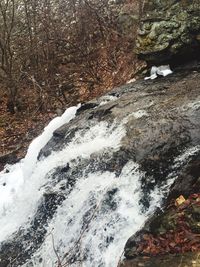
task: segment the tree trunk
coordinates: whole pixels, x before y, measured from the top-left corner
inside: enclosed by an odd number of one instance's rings
[[[12,78],[10,78],[8,84],[9,93],[8,98],[7,105],[7,109],[10,113],[14,114],[18,111],[17,100],[17,86],[15,82]]]

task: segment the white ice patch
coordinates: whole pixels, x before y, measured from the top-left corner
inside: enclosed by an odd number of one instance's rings
[[[161,65],[163,66],[155,67],[157,66],[152,66],[150,73],[150,76],[149,77],[145,77],[145,80],[151,79],[152,80],[157,78],[158,76],[159,75],[164,76],[164,77],[168,75],[173,73],[172,70],[171,70],[169,65]]]
[[[113,150],[117,149],[120,145],[120,140],[125,134],[125,130],[122,124],[114,125],[109,126],[107,122],[102,122],[92,127],[85,133],[80,131],[75,136],[71,142],[60,152],[53,153],[48,157],[41,161],[37,162],[32,170],[31,175],[21,182],[21,173],[23,168],[23,164],[19,164],[9,173],[2,173],[0,178],[1,182],[0,190],[1,207],[0,214],[0,242],[4,240],[21,226],[25,224],[29,217],[32,218],[37,209],[38,203],[44,193],[39,189],[48,182],[48,178],[46,175],[52,170],[57,167],[67,163],[69,161],[78,157],[88,158],[93,153],[109,148]],[[3,186],[2,182],[6,182],[8,186]],[[20,182],[20,188],[18,185]]]
[[[69,108],[64,112],[62,116],[54,118],[48,125],[44,130],[42,134],[33,140],[28,149],[27,153],[25,157],[21,162],[11,166],[7,167],[8,174],[4,171],[0,173],[0,217],[6,213],[6,211],[12,204],[19,194],[19,191],[22,195],[23,184],[30,180],[30,177],[33,171],[36,164],[38,155],[40,151],[47,143],[51,138],[55,130],[75,117],[76,112],[80,105]],[[29,189],[28,190],[29,193]]]

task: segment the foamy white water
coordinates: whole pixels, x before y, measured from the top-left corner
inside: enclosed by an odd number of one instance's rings
[[[57,258],[55,251],[56,250],[63,265],[68,264],[73,267],[80,266],[80,261],[83,267],[96,266],[105,266],[107,267],[116,266],[123,252],[124,245],[129,237],[142,226],[147,217],[148,213],[141,213],[139,204],[141,189],[140,179],[142,175],[138,170],[138,165],[133,162],[129,162],[123,169],[120,176],[116,177],[114,173],[107,172],[101,173],[100,172],[92,173],[87,176],[80,179],[71,193],[59,208],[56,215],[49,225],[47,234],[44,242],[42,246],[32,259],[25,264],[24,267],[35,266],[56,266]],[[160,193],[152,197],[152,203],[159,204],[160,197]],[[64,254],[68,254],[65,258]]]
[[[107,123],[100,123],[92,127],[90,131],[84,134],[81,132],[76,134],[71,143],[61,151],[51,155],[43,160],[38,162],[33,169],[31,175],[24,180],[20,187],[18,186],[17,182],[12,184],[12,177],[17,176],[18,172],[24,166],[20,164],[9,173],[9,181],[14,191],[16,184],[17,190],[12,192],[8,191],[8,196],[12,199],[2,199],[8,205],[4,208],[0,218],[0,226],[1,230],[0,235],[0,242],[11,234],[27,221],[27,218],[32,218],[37,208],[38,201],[42,197],[43,191],[39,189],[48,182],[47,174],[56,167],[66,163],[67,162],[80,156],[87,159],[91,154],[109,147],[115,149],[119,147],[119,143],[124,133],[124,129],[120,127],[114,130],[112,125],[109,130]],[[7,174],[2,174],[1,179],[7,182],[8,178]],[[6,186],[2,188],[6,188]]]
[[[141,175],[138,170],[138,165],[133,162],[129,162],[124,168],[119,178],[114,173],[108,172],[95,172],[80,177],[75,186],[62,205],[58,208],[57,212],[48,227],[46,237],[41,247],[24,266],[51,266],[55,264],[57,260],[54,249],[58,250],[59,256],[64,262],[69,260],[73,262],[73,257],[77,258],[71,266],[77,266],[76,260],[83,260],[83,266],[114,266],[119,259],[119,255],[123,252],[123,248],[128,237],[142,225],[146,219],[146,215],[140,213],[140,208],[139,204],[140,196],[140,181]],[[9,184],[8,196],[4,195],[4,201],[7,204],[2,209],[0,220],[0,241],[4,241],[13,233],[21,227],[25,228],[29,226],[30,221],[33,217],[47,185],[51,187],[51,183],[48,179],[48,173],[56,167],[76,159],[79,157],[87,159],[94,153],[103,153],[107,150],[111,155],[120,148],[120,142],[125,133],[123,122],[116,127],[116,124],[110,125],[106,122],[101,122],[92,126],[89,132],[85,132],[79,131],[68,145],[61,151],[52,154],[41,161],[36,162],[37,156],[43,145],[47,143],[52,134],[47,128],[54,124],[52,122],[46,129],[42,137],[35,139],[29,148],[26,158],[20,163],[10,168],[10,173],[1,173],[1,182],[6,183],[5,190]],[[62,258],[67,251],[71,251],[67,258]],[[81,245],[76,245],[81,236]],[[75,115],[75,109],[73,109],[73,115],[70,119]],[[54,240],[54,247],[53,245],[52,236]],[[56,191],[57,187],[52,189]]]
[[[112,158],[113,154],[120,149],[122,139],[126,133],[124,125],[127,120],[110,124],[106,122],[88,122],[89,130],[78,130],[71,141],[61,151],[55,152],[38,162],[37,157],[41,148],[47,143],[55,129],[73,118],[78,107],[74,107],[67,110],[63,116],[52,121],[45,129],[44,133],[33,141],[28,150],[26,157],[18,164],[9,167],[10,173],[1,172],[0,177],[0,242],[5,241],[20,228],[26,231],[35,215],[39,204],[46,190],[65,195],[65,199],[59,207],[46,228],[47,232],[40,247],[22,267],[30,267],[57,266],[58,258],[65,267],[66,263],[73,267],[112,267],[116,266],[123,252],[124,246],[128,238],[142,226],[149,215],[161,203],[162,193],[167,191],[176,177],[176,173],[171,175],[168,183],[154,190],[151,194],[151,210],[142,213],[140,205],[141,195],[141,179],[144,174],[139,171],[139,165],[130,160],[124,167],[119,177],[113,172],[91,169],[89,173],[82,171],[73,187],[67,192],[59,191],[64,179],[55,184],[50,177],[56,168],[70,163],[70,168],[77,166],[77,162],[93,159],[94,153],[98,157],[105,154]],[[173,162],[177,167],[198,151],[200,147],[195,147],[186,151]],[[147,113],[139,113],[138,119]]]
[[[26,184],[31,183],[31,175],[35,168],[36,163],[38,155],[40,151],[47,143],[51,138],[55,130],[75,117],[76,112],[80,105],[75,107],[71,107],[64,112],[62,116],[57,117],[52,120],[44,130],[42,134],[33,140],[28,149],[27,153],[25,157],[21,162],[11,166],[7,167],[8,173],[4,171],[0,173],[0,220],[4,218],[6,214],[9,210],[14,202],[18,199],[19,195],[24,194]],[[27,188],[29,193],[29,188]]]

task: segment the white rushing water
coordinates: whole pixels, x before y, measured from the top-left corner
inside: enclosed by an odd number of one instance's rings
[[[47,232],[40,247],[23,266],[28,267],[42,267],[57,266],[58,258],[65,267],[69,262],[72,267],[115,267],[123,253],[124,246],[128,238],[142,226],[148,216],[160,202],[163,188],[157,189],[151,194],[151,210],[142,213],[139,203],[141,196],[141,179],[144,174],[139,171],[139,166],[131,161],[124,166],[120,175],[107,171],[93,170],[88,173],[83,172],[69,192],[65,194],[65,199],[59,207],[47,227]],[[3,172],[0,175],[0,242],[4,241],[20,228],[27,229],[47,188],[58,194],[63,180],[54,185],[49,177],[50,173],[54,171],[56,167],[65,165],[69,162],[71,169],[79,160],[90,159],[95,154],[102,155],[107,152],[110,156],[119,149],[121,140],[126,134],[124,125],[125,121],[114,123],[110,125],[106,122],[93,123],[88,131],[79,130],[72,139],[61,151],[55,152],[38,162],[37,157],[40,150],[52,136],[53,130],[74,118],[78,106],[67,110],[63,116],[55,119],[45,128],[44,133],[33,141],[29,148],[25,159],[19,163],[9,167],[9,173]],[[175,179],[171,177],[170,183]]]
[[[114,173],[108,172],[96,172],[90,173],[79,178],[75,186],[58,209],[55,215],[48,226],[45,240],[40,248],[34,255],[31,260],[26,263],[25,266],[52,266],[56,263],[57,257],[54,250],[57,250],[60,258],[65,263],[72,255],[77,257],[77,260],[85,259],[83,265],[88,267],[93,266],[116,266],[124,247],[126,241],[133,232],[139,229],[146,219],[146,214],[141,214],[139,205],[140,195],[140,179],[142,174],[139,173],[137,164],[130,162],[124,168],[119,178]],[[86,132],[78,132],[68,145],[58,152],[52,154],[41,161],[37,162],[37,157],[40,150],[48,141],[51,137],[54,130],[74,117],[77,106],[66,111],[62,118],[57,118],[48,125],[41,136],[35,139],[30,146],[24,160],[13,166],[8,167],[9,173],[2,172],[0,176],[0,229],[0,242],[6,240],[9,236],[20,228],[25,228],[29,226],[31,218],[33,218],[43,194],[47,184],[51,185],[47,174],[56,167],[76,159],[79,157],[87,159],[95,152],[102,153],[106,151],[111,154],[118,150],[120,146],[120,142],[125,133],[123,122],[116,127],[115,123],[109,126],[107,122],[101,122],[91,127],[90,131]],[[68,257],[63,258],[64,254],[69,251]],[[70,266],[78,266],[77,261]],[[80,243],[78,248],[76,243]],[[56,191],[57,187],[52,189]]]
[[[86,267],[93,266],[108,266],[106,267],[116,266],[122,253],[125,243],[132,233],[138,229],[144,222],[146,216],[140,213],[140,209],[138,204],[140,197],[140,190],[139,173],[137,169],[137,165],[133,163],[129,163],[124,168],[120,177],[116,178],[114,174],[109,172],[89,174],[89,176],[79,180],[72,192],[59,208],[56,215],[49,225],[45,241],[40,249],[32,259],[33,266],[51,266],[56,261],[56,257],[54,249],[55,247],[63,264],[67,262],[71,256],[76,256],[75,262],[70,264],[70,266],[79,266],[80,262],[83,258],[87,259],[81,264]],[[109,199],[112,203],[112,207],[105,201],[108,197],[108,192],[116,192]],[[63,258],[65,253],[69,253],[68,257]],[[30,261],[24,266],[31,266]],[[44,260],[40,263],[41,256]],[[53,246],[52,236],[54,241],[54,247]],[[84,216],[86,221],[83,222]]]
[[[19,227],[20,219],[27,215],[25,211],[27,199],[30,199],[30,194],[34,193],[34,190],[38,191],[38,185],[36,179],[32,178],[32,173],[36,168],[38,155],[41,149],[45,146],[52,136],[54,131],[59,127],[73,119],[75,115],[77,110],[81,106],[79,105],[76,107],[71,107],[64,112],[62,116],[54,118],[48,125],[44,130],[42,134],[33,140],[29,147],[25,158],[15,165],[9,166],[5,169],[7,170],[0,173],[0,224],[2,230],[0,234],[0,242],[4,239],[7,234],[10,234]],[[17,209],[21,206],[23,208],[21,217]],[[10,218],[11,214],[17,217]],[[20,205],[16,207],[16,203]],[[16,214],[13,212],[16,211]]]

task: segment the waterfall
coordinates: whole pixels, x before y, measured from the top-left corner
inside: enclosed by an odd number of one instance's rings
[[[40,151],[47,143],[52,137],[53,133],[56,129],[64,124],[69,122],[75,116],[76,112],[80,105],[76,107],[71,107],[64,112],[62,116],[57,117],[50,121],[47,127],[45,127],[43,133],[39,136],[33,140],[29,147],[25,158],[21,160],[21,162],[14,165],[8,166],[0,175],[0,224],[2,228],[0,236],[0,242],[4,239],[7,234],[7,228],[8,230],[8,234],[10,234],[19,227],[18,220],[20,216],[17,210],[16,217],[10,218],[8,217],[15,215],[14,210],[16,210],[15,202],[21,202],[22,207],[19,207],[24,209],[23,204],[23,200],[26,205],[26,197],[29,198],[31,193],[38,189],[36,183],[36,181],[31,181],[32,179],[31,173],[35,170],[35,166],[37,162],[37,158]],[[32,186],[34,187],[32,188],[28,188]],[[25,216],[28,214],[24,214]]]
[[[162,190],[168,190],[169,186],[173,181],[174,177],[166,184],[159,188],[155,187],[150,194],[151,201],[149,210],[141,209],[141,180],[144,175],[137,163],[130,159],[125,162],[119,172],[115,172],[115,163],[112,167],[112,170],[106,169],[104,160],[109,160],[120,150],[122,140],[126,133],[125,125],[126,119],[120,122],[114,121],[110,123],[103,121],[90,121],[88,130],[78,130],[68,143],[59,151],[51,153],[48,157],[36,160],[40,151],[52,136],[54,130],[73,119],[79,106],[67,110],[62,117],[55,118],[45,129],[42,135],[37,138],[31,143],[26,156],[22,161],[12,166],[8,166],[0,175],[0,242],[4,243],[20,233],[27,234],[30,228],[32,230],[30,242],[22,241],[23,250],[28,255],[25,262],[19,264],[14,260],[13,266],[33,267],[58,266],[59,262],[62,266],[107,267],[117,266],[118,262],[123,255],[123,248],[128,238],[142,226],[155,207],[160,205],[162,197]],[[48,206],[45,201],[49,198],[55,197],[55,202],[51,209],[49,218],[38,219],[36,224],[33,218],[40,212],[45,210]],[[40,239],[34,239],[35,231],[40,231],[40,228],[44,230]],[[183,157],[179,159],[183,161]]]

